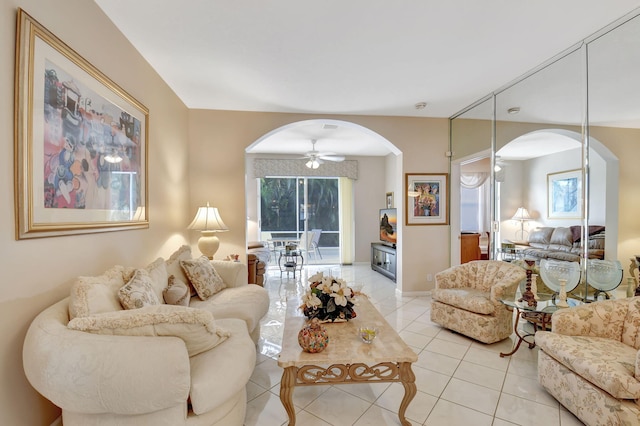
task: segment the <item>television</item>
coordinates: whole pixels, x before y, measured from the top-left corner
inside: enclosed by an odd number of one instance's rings
[[[397,209],[393,208],[388,208],[386,209],[380,209],[379,216],[379,229],[380,227],[379,235],[381,241],[395,245],[397,241]]]

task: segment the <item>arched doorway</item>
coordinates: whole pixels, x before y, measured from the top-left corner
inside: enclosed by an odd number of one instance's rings
[[[340,250],[351,255],[341,256],[341,261],[369,262],[370,243],[378,239],[377,217],[379,209],[385,207],[385,193],[392,192],[399,196],[402,186],[401,151],[387,139],[362,125],[342,120],[326,119],[315,119],[295,122],[276,128],[257,139],[245,150],[247,176],[245,189],[247,212],[247,240],[258,240],[262,237],[260,210],[259,185],[255,170],[257,158],[263,164],[270,163],[269,167],[281,167],[270,174],[274,176],[291,176],[304,179],[311,177],[327,177],[329,172],[335,177],[335,171],[348,161],[357,163],[356,175],[352,177],[352,194],[343,200],[343,204],[352,210],[351,219],[340,221]],[[312,149],[311,140],[316,140],[315,150],[345,157],[345,162],[326,161],[317,169],[309,169],[304,165],[307,161],[304,155]],[[396,206],[401,209],[399,197]]]

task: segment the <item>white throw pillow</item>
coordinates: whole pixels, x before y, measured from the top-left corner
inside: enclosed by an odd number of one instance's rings
[[[138,309],[147,306],[157,305],[161,303],[157,296],[153,287],[153,282],[147,271],[142,269],[137,269],[130,280],[123,286],[119,289],[118,294],[120,302],[125,309]]]
[[[201,256],[200,258],[192,260],[181,260],[180,263],[185,273],[201,299],[206,300],[226,287],[226,285],[220,276],[215,270],[210,261],[206,256]]]
[[[192,296],[196,294],[195,289],[191,285],[190,281],[181,266],[180,261],[185,260],[192,260],[192,255],[190,246],[183,245],[166,260],[165,265],[166,271],[168,276],[173,275],[178,279],[183,282],[190,286],[191,294]]]
[[[168,286],[164,289],[163,294],[163,298],[165,303],[172,305],[189,306],[191,295],[189,286],[182,281],[177,278],[172,274],[168,279]]]
[[[133,310],[106,313],[87,317],[73,319],[68,324],[69,329],[105,335],[150,336],[173,336],[181,338],[185,344],[190,357],[206,351],[220,344],[230,336],[229,332],[216,326],[213,315],[209,311],[181,306],[163,305],[155,305]]]
[[[118,291],[125,283],[124,276],[124,267],[119,265],[111,268],[99,276],[95,277],[81,276],[76,279],[70,291],[69,312],[70,319],[78,317],[84,317],[101,313],[123,310],[118,295]]]
[[[145,268],[149,275],[152,281],[152,285],[157,296],[161,303],[163,299],[163,291],[166,287],[168,283],[168,276],[166,268],[164,259],[160,257],[153,262],[147,266]]]

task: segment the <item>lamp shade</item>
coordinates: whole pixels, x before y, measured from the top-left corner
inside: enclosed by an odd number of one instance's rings
[[[519,207],[516,212],[512,218],[512,220],[527,221],[532,219],[527,209],[523,207]]]
[[[210,207],[208,202],[206,207],[199,207],[195,217],[187,229],[197,230],[201,231],[201,236],[198,241],[198,247],[201,252],[210,259],[212,260],[219,247],[220,242],[218,238],[215,234],[217,232],[223,232],[229,230],[222,220],[217,208]]]
[[[206,207],[199,207],[195,217],[187,229],[205,231],[223,232],[229,230],[222,220],[217,208],[209,206],[208,202]]]

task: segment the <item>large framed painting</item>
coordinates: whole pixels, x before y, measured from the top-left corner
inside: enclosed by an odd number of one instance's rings
[[[582,171],[579,169],[555,173],[551,173],[547,175],[548,200],[548,218],[552,219],[577,218],[582,218]]]
[[[147,149],[148,145],[148,109],[21,9],[17,17],[16,53],[15,168],[16,238],[21,239],[144,228],[148,227]]]
[[[448,204],[447,200],[448,188],[447,186],[448,174],[413,174],[407,173],[405,176],[405,186],[406,190],[405,201],[405,221],[406,225],[444,225],[448,224]]]

